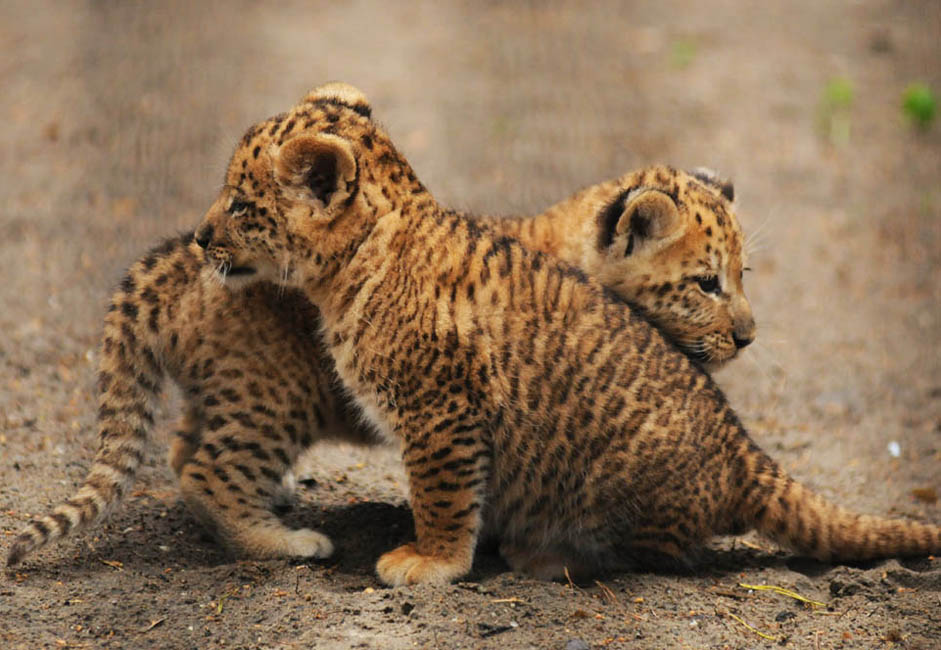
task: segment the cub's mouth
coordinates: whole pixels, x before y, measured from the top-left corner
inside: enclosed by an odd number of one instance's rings
[[[678,344],[677,347],[691,360],[700,364],[704,364],[710,360],[710,356],[708,352],[700,348],[694,348]]]
[[[710,371],[718,368],[735,356],[734,354],[730,358],[721,360],[717,359],[714,351],[709,349],[702,343],[691,345],[677,344],[678,349],[694,363]]]
[[[225,275],[233,277],[244,276],[248,276],[252,275],[256,273],[256,269],[252,267],[248,266],[234,266],[225,271]]]

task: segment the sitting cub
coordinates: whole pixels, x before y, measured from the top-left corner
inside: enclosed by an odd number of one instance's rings
[[[234,289],[265,280],[299,288],[320,310],[325,345],[358,411],[384,436],[401,442],[418,540],[383,555],[376,566],[381,579],[390,585],[451,580],[468,573],[479,536],[498,533],[502,552],[513,568],[546,577],[600,571],[638,561],[683,560],[690,549],[712,536],[754,529],[796,550],[822,559],[862,559],[879,556],[941,552],[941,527],[853,514],[832,504],[797,483],[755,445],[708,374],[675,347],[634,308],[582,272],[439,206],[375,122],[363,94],[347,85],[318,88],[291,111],[250,128],[233,156],[224,187],[195,235],[225,284]],[[667,169],[642,173],[614,216],[605,217],[598,242],[628,256],[656,247],[690,240],[693,254],[681,262],[705,296],[740,291],[741,266],[721,267],[730,236],[699,214],[702,203],[716,205],[718,217],[728,219],[710,187],[686,187],[699,198],[690,202],[671,181]],[[235,441],[202,460],[206,491],[224,489],[249,451]],[[683,301],[692,279],[662,283],[653,293],[662,301]],[[257,466],[277,476],[287,461],[273,456]],[[244,410],[250,416],[265,403],[261,395]],[[250,491],[241,496],[248,502],[261,498]]]
[[[316,442],[327,438],[374,444],[374,430],[352,415],[356,409],[335,382],[334,362],[321,344],[318,310],[297,290],[264,281],[232,293],[211,277],[202,277],[205,268],[203,252],[189,233],[166,241],[132,265],[111,301],[103,335],[99,407],[100,450],[84,487],[51,515],[37,519],[24,530],[9,551],[9,565],[39,546],[100,520],[132,485],[153,425],[152,404],[167,376],[181,388],[186,406],[171,447],[170,464],[180,478],[183,497],[202,521],[235,551],[258,556],[327,556],[333,543],[318,531],[286,529],[271,507],[293,491],[291,468],[298,456]],[[727,362],[754,337],[754,321],[739,278],[743,264],[741,233],[731,209],[732,187],[704,171],[692,173],[652,167],[591,187],[533,217],[511,218],[479,217],[476,222],[575,264],[639,306],[689,356],[710,369]],[[641,186],[658,186],[691,208],[684,214],[697,226],[660,232],[648,227],[642,214],[626,216],[625,209]],[[263,155],[252,147],[240,165],[239,178],[251,184],[257,183],[248,163]],[[401,177],[375,177],[372,193],[397,192]],[[703,240],[699,226],[716,230],[711,244]],[[221,267],[231,281],[246,270]],[[712,247],[708,265],[698,263],[706,247]],[[367,155],[373,142],[366,135],[359,143]],[[228,206],[235,213],[245,213],[248,204]]]

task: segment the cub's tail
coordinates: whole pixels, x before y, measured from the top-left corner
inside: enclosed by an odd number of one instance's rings
[[[84,483],[74,495],[45,515],[32,520],[15,539],[8,553],[6,564],[11,567],[41,546],[99,522],[116,506],[133,484],[139,466],[144,459],[146,444],[154,423],[154,403],[160,392],[165,370],[163,359],[167,347],[175,345],[175,341],[161,341],[161,331],[168,318],[167,309],[174,302],[173,285],[185,285],[198,270],[198,260],[188,244],[192,239],[192,233],[168,240],[132,265],[113,298],[105,319],[98,379],[98,450]]]
[[[754,490],[746,508],[751,511],[754,527],[769,538],[802,554],[824,561],[855,561],[894,556],[912,556],[941,554],[941,527],[910,521],[857,514],[834,504],[792,479],[761,451],[756,452],[762,456],[755,459]]]

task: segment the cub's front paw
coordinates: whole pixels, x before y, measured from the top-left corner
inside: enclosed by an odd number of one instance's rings
[[[467,573],[470,569],[470,562],[454,558],[444,558],[420,554],[412,542],[382,555],[377,564],[377,573],[381,581],[392,586],[398,586],[422,583],[446,583]]]

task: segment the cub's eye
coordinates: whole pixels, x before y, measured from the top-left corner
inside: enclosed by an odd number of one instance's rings
[[[721,294],[718,277],[714,275],[709,276],[701,276],[696,279],[701,290],[706,293]]]
[[[252,207],[252,204],[243,200],[235,199],[230,205],[228,211],[230,214],[234,216],[247,211]]]

